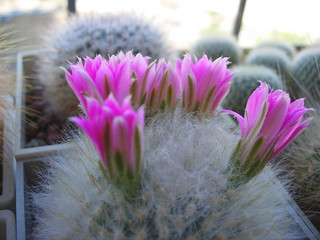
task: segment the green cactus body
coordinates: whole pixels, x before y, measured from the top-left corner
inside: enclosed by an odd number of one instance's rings
[[[260,65],[268,67],[272,69],[286,82],[289,77],[289,69],[291,60],[290,59],[283,51],[276,48],[266,47],[263,48],[253,49],[248,55],[246,58],[246,63],[250,65]]]
[[[76,17],[72,17],[67,23],[58,25],[45,35],[44,45],[45,53],[39,56],[37,71],[37,77],[44,86],[51,110],[55,113],[55,115],[63,120],[73,114],[77,109],[78,102],[72,91],[68,85],[63,71],[61,67],[68,69],[69,65],[67,61],[75,63],[78,57],[84,58],[87,56],[94,58],[98,53],[107,58],[108,55],[117,54],[120,50],[125,52],[131,50],[135,53],[139,52],[144,55],[156,59],[163,57],[170,58],[174,57],[174,52],[170,47],[161,31],[143,19],[133,14],[120,14],[118,15],[88,15]]]
[[[34,232],[34,239],[112,239],[243,239],[274,239],[275,235],[285,239],[300,239],[299,229],[286,213],[288,204],[282,194],[285,190],[276,180],[274,172],[269,167],[261,174],[240,187],[234,188],[228,184],[231,173],[228,169],[228,161],[236,144],[237,136],[231,133],[230,129],[224,127],[223,118],[221,122],[215,118],[199,120],[178,112],[171,114],[158,114],[149,123],[144,132],[144,171],[141,177],[141,184],[138,196],[128,199],[110,185],[99,169],[99,157],[88,139],[84,137],[80,138],[71,150],[46,158],[51,164],[47,173],[41,175],[43,180],[40,191],[32,193],[32,203],[34,204],[36,224],[33,228]]]
[[[296,52],[295,48],[291,43],[282,41],[266,41],[259,43],[256,48],[258,49],[267,47],[268,48],[276,48],[280,50],[281,50],[286,53],[289,58],[293,58]]]
[[[291,69],[293,78],[288,85],[289,85],[289,89],[299,96],[304,94],[301,92],[305,91],[309,92],[316,101],[320,99],[319,88],[320,90],[320,48],[315,49],[311,48],[309,49],[305,49],[298,53],[295,57],[292,64]]]
[[[222,56],[224,57],[228,57],[230,62],[233,64],[239,64],[239,63],[241,59],[241,50],[234,39],[230,37],[220,36],[215,36],[209,37],[209,36],[201,39],[196,42],[192,48],[191,52],[197,56],[199,58],[203,56],[203,54],[205,54],[209,57],[213,59],[216,59]]]
[[[259,86],[259,80],[267,83],[274,89],[283,89],[284,87],[283,83],[280,77],[272,70],[266,67],[262,66],[242,66],[237,66],[231,67],[231,71],[235,72],[235,74],[231,80],[231,86],[228,94],[222,104],[225,108],[230,109],[242,115],[246,106],[247,101],[250,96],[255,89]]]

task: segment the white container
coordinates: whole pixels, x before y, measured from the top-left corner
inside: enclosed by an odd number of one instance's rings
[[[14,119],[13,100],[11,96],[7,96],[6,101],[10,106],[5,110],[4,119],[0,119],[0,121],[3,121],[3,129],[0,131],[3,131],[3,143],[1,147],[3,152],[2,159],[0,159],[2,162],[2,192],[0,192],[0,209],[5,209],[10,207],[14,202],[15,193],[14,182],[14,172],[15,168],[14,153]]]
[[[26,120],[26,115],[24,110],[26,101],[25,99],[26,95],[26,89],[25,78],[32,76],[33,68],[35,67],[35,63],[37,56],[42,50],[36,51],[26,51],[18,53],[17,58],[17,82],[16,103],[16,107],[17,111],[16,116],[16,130],[15,137],[16,135],[15,146],[15,156],[17,161],[32,159],[39,156],[44,155],[50,154],[55,152],[59,149],[63,149],[68,148],[69,144],[58,144],[27,148],[25,147],[26,139],[25,135],[26,131],[25,130],[26,125],[25,118]]]
[[[15,240],[16,238],[16,231],[15,216],[11,211],[7,210],[0,210],[0,239],[3,240]]]

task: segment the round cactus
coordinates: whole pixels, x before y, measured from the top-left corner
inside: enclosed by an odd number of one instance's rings
[[[222,56],[224,57],[228,57],[230,62],[233,64],[239,64],[239,63],[241,59],[241,50],[238,46],[234,38],[223,36],[214,36],[210,37],[208,36],[197,41],[192,48],[191,52],[194,53],[199,59],[204,54],[213,59],[216,59]]]
[[[42,175],[43,180],[40,190],[32,194],[32,203],[36,206],[34,214],[36,222],[33,235],[34,239],[58,239],[62,238],[75,239],[230,239],[270,239],[280,235],[283,239],[297,239],[302,236],[299,229],[288,215],[288,204],[284,197],[285,189],[276,179],[272,169],[268,168],[261,174],[239,188],[230,187],[227,182],[231,174],[226,159],[230,158],[236,137],[221,126],[221,122],[211,119],[202,122],[189,116],[176,114],[157,115],[145,130],[144,172],[142,176],[139,197],[126,199],[108,183],[99,167],[97,154],[86,138],[78,140],[73,149],[47,158],[50,163],[48,172]]]
[[[109,55],[116,54],[120,51],[133,51],[133,53],[139,52],[154,59],[158,59],[161,57],[172,58],[174,53],[165,40],[164,36],[157,28],[138,16],[126,14],[120,14],[118,15],[111,15],[99,16],[95,15],[77,16],[73,17],[64,25],[59,24],[46,34],[44,41],[44,46],[45,52],[39,56],[37,76],[40,81],[44,86],[50,108],[55,114],[55,115],[63,120],[76,111],[78,103],[72,91],[66,82],[64,71],[59,67],[70,68],[67,61],[76,62],[78,57],[82,58],[88,56],[92,58],[99,54],[105,57]]]
[[[289,77],[289,69],[291,60],[290,59],[283,51],[276,48],[266,47],[265,48],[261,48],[252,50],[248,55],[246,58],[246,63],[250,65],[260,65],[268,67],[272,69],[286,82]]]
[[[296,51],[294,46],[291,43],[282,41],[265,41],[260,43],[259,43],[256,48],[263,48],[267,47],[267,48],[271,47],[272,48],[276,48],[280,50],[281,50],[286,53],[289,58],[291,58],[295,55]]]
[[[272,70],[266,67],[262,66],[243,66],[239,65],[231,68],[231,71],[235,72],[235,74],[231,80],[231,86],[228,94],[222,104],[226,108],[230,109],[241,114],[243,114],[247,101],[251,94],[259,85],[259,80],[267,83],[274,89],[283,89],[284,85],[280,77]]]
[[[288,86],[291,91],[298,95],[298,96],[302,94],[301,91],[306,91],[310,93],[315,99],[320,99],[319,95],[320,81],[320,48],[309,48],[303,50],[296,55],[293,61],[291,68],[293,79],[289,82]]]
[[[297,193],[295,195],[296,200],[300,207],[307,215],[318,230],[320,230],[320,153],[320,104],[318,100],[314,101],[308,101],[311,107],[316,110],[308,112],[307,117],[311,117],[313,118],[310,124],[297,138],[293,140],[293,143],[289,145],[286,151],[286,158],[285,165],[288,171],[294,173],[293,186],[297,189]],[[307,91],[305,94],[306,100],[311,94]]]

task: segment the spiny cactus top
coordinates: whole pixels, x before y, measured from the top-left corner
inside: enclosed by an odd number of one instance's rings
[[[320,80],[320,48],[306,48],[298,53],[295,57],[292,64],[291,69],[294,80],[290,82],[293,91],[299,95],[301,94],[301,90],[304,89],[311,93],[312,97],[318,101],[320,98],[319,94]]]
[[[266,41],[259,43],[256,48],[263,48],[265,47],[270,48],[270,47],[279,49],[283,51],[287,54],[288,57],[293,58],[296,52],[294,45],[288,42],[282,41]]]
[[[193,53],[199,58],[204,54],[206,54],[209,58],[216,59],[220,57],[227,57],[232,64],[239,64],[241,60],[241,56],[242,54],[241,50],[237,44],[236,40],[234,38],[227,36],[206,36],[197,41],[192,48],[191,52]]]
[[[262,65],[268,67],[272,69],[283,79],[284,79],[288,78],[289,68],[291,60],[290,59],[285,52],[276,48],[268,47],[263,47],[265,48],[260,48],[254,49],[247,55],[246,59],[246,63],[252,65]]]
[[[133,51],[135,54],[139,52],[154,59],[160,59],[162,56],[168,59],[174,57],[175,53],[167,41],[165,36],[157,26],[153,25],[148,21],[134,14],[124,14],[94,15],[86,15],[69,18],[67,22],[63,24],[59,23],[48,32],[44,34],[44,39],[43,47],[46,51],[42,54],[40,54],[37,66],[37,77],[44,86],[49,104],[50,110],[54,112],[56,116],[63,120],[76,112],[78,103],[73,93],[65,81],[64,74],[60,67],[69,69],[69,65],[67,61],[76,62],[78,57],[82,58],[89,57],[93,58],[98,54],[106,57],[109,55],[116,54],[120,51]]]
[[[32,197],[32,202],[36,207],[33,212],[36,222],[32,229],[34,239],[55,239],[64,238],[84,240],[128,239],[175,239],[179,240],[192,239],[235,239],[246,240],[254,238],[260,240],[273,240],[276,235],[288,240],[303,238],[300,228],[288,214],[290,207],[283,195],[285,190],[277,180],[273,171],[269,168],[246,184],[234,189],[228,183],[233,172],[227,170],[228,163],[238,135],[234,135],[224,125],[224,120],[210,119],[203,121],[178,112],[174,114],[169,113],[156,115],[150,123],[145,126],[144,134],[143,171],[141,176],[139,197],[127,199],[107,181],[99,167],[99,157],[90,142],[85,136],[81,137],[71,149],[61,152],[56,156],[49,156],[45,158],[50,164],[48,170],[42,177],[44,181],[41,186],[42,191],[35,192]]]

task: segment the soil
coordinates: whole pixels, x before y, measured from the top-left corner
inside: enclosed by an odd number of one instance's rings
[[[27,90],[26,101],[26,132],[25,130],[26,138],[26,143],[24,147],[32,147],[46,145],[56,144],[61,142],[66,139],[72,129],[74,129],[74,125],[67,120],[62,121],[57,119],[54,115],[49,109],[44,94],[44,89],[42,85],[35,79],[29,79],[29,86]]]

